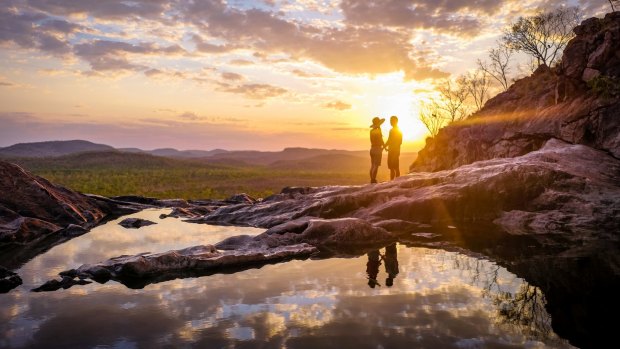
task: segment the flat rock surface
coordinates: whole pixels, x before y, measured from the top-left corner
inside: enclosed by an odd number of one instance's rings
[[[583,145],[570,144],[551,138],[541,149],[516,158],[503,158],[478,162],[451,170],[428,173],[414,173],[401,177],[394,181],[372,185],[348,187],[324,187],[293,196],[283,195],[252,204],[240,204],[221,207],[199,218],[190,218],[189,222],[246,225],[269,228],[284,225],[292,228],[309,217],[328,219],[344,217],[356,218],[391,231],[407,231],[424,224],[459,225],[457,223],[494,222],[507,232],[513,234],[561,234],[569,239],[586,240],[594,236],[615,239],[620,228],[620,161],[606,153]],[[321,223],[321,230],[325,230],[338,221]]]
[[[201,245],[178,250],[173,250],[161,253],[145,253],[129,256],[119,256],[97,264],[85,264],[76,269],[68,270],[60,273],[62,280],[50,280],[33,291],[52,291],[84,283],[79,281],[89,279],[102,283],[112,280],[120,282],[131,288],[141,288],[151,283],[159,282],[176,278],[206,275],[217,272],[235,271],[296,258],[306,258],[317,252],[316,247],[303,243],[270,248],[265,246],[221,251],[210,245]]]

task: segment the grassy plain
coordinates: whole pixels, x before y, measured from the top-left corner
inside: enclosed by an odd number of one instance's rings
[[[77,154],[55,158],[37,159],[33,158],[11,159],[33,173],[47,179],[52,182],[80,192],[107,196],[130,195],[137,195],[161,198],[211,199],[220,199],[242,192],[255,197],[264,197],[278,192],[285,186],[359,185],[368,183],[367,160],[360,157],[358,166],[355,160],[348,166],[341,166],[337,163],[326,167],[324,162],[319,168],[312,166],[290,166],[290,168],[281,168],[270,166],[213,164],[203,160],[187,160],[158,157],[149,155],[112,152],[98,152]],[[382,165],[378,179],[383,182],[388,179],[387,167]],[[403,171],[407,165],[402,164]]]

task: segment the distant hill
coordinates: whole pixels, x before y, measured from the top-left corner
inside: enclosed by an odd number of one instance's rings
[[[267,166],[284,161],[297,161],[327,155],[343,155],[363,157],[367,155],[367,151],[328,150],[326,149],[304,148],[286,148],[281,151],[230,151],[210,156],[202,159],[209,161],[218,161],[221,163],[226,162],[223,160],[241,162],[253,165],[258,165]]]
[[[187,159],[178,159],[156,156],[149,154],[120,152],[116,150],[111,151],[93,152],[85,152],[66,155],[58,157],[40,158],[13,158],[10,161],[31,170],[46,169],[50,169],[54,168],[61,169],[83,170],[110,169],[165,169],[195,167],[208,168],[220,168],[224,166],[212,164],[207,164]]]
[[[203,150],[182,150],[182,151],[172,148],[163,148],[151,150],[144,150],[136,148],[118,148],[119,151],[134,153],[145,153],[158,156],[170,157],[183,158],[192,158],[209,157],[214,155],[218,155],[223,153],[227,153],[228,151],[221,149],[216,149],[207,151]]]
[[[259,167],[283,170],[321,171],[336,172],[366,172],[369,165],[368,150],[353,151],[329,149],[290,147],[280,151],[229,151],[221,149],[207,150],[179,150],[172,148],[163,148],[151,150],[144,150],[137,148],[114,148],[110,146],[81,140],[57,141],[31,143],[21,143],[0,149],[0,158],[8,158],[12,161],[30,166],[61,166],[78,169],[95,168],[155,167],[194,166],[203,166],[215,168],[232,167],[242,168]],[[404,171],[415,158],[417,153],[403,153],[400,160]],[[183,160],[187,162],[177,162]]]
[[[334,153],[328,154],[324,154],[302,159],[294,160],[282,160],[274,162],[267,167],[280,170],[309,171],[332,172],[351,173],[355,172],[364,173],[368,171],[370,164],[370,160],[369,156],[356,154],[359,152],[349,152],[353,154]],[[400,159],[401,169],[401,173],[404,174],[409,165],[415,160],[416,153],[402,153]],[[383,166],[380,168],[387,170],[387,153],[385,153],[383,159]]]
[[[82,140],[71,140],[69,141],[51,141],[31,143],[21,143],[0,149],[0,157],[10,158],[15,157],[54,157],[83,152],[96,151],[110,151],[115,149],[109,145],[98,144]]]

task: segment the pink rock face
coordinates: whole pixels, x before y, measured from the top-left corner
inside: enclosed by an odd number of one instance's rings
[[[583,73],[582,78],[583,81],[587,82],[601,75],[601,72],[595,69],[591,68],[586,68]]]
[[[603,226],[615,229],[620,228],[617,213],[620,209],[620,161],[606,153],[581,145],[575,145],[552,139],[540,149],[519,157],[495,159],[477,162],[454,169],[428,173],[412,173],[393,181],[370,186],[316,188],[312,191],[292,198],[285,196],[250,205],[221,208],[192,221],[271,227],[267,232],[254,238],[253,241],[265,242],[270,246],[303,242],[319,246],[340,242],[344,245],[370,240],[375,237],[386,242],[392,237],[382,229],[373,229],[368,223],[376,227],[385,226],[397,231],[410,226],[431,223],[470,222],[495,222],[507,231],[515,232],[518,225],[521,232],[536,234],[554,234],[558,232],[555,222],[562,222],[562,229],[567,232],[567,237],[581,238],[586,234],[598,234]],[[530,226],[526,220],[515,222],[526,216],[533,221],[535,215],[540,222]],[[237,241],[229,244],[231,249],[244,244]],[[527,215],[514,214],[527,211]],[[546,220],[550,225],[539,224]],[[393,222],[387,226],[383,222]],[[553,215],[545,216],[550,211]]]
[[[42,178],[31,174],[16,165],[6,162],[0,161],[0,210],[2,214],[0,220],[0,242],[17,242],[24,243],[59,230],[70,224],[88,226],[96,223],[106,216],[107,212],[98,202],[86,196],[53,184]]]
[[[488,101],[482,110],[465,121],[446,127],[418,153],[418,159],[411,166],[411,171],[435,171],[454,168],[477,161],[503,157],[519,156],[540,148],[547,139],[556,138],[571,143],[579,143],[609,152],[620,158],[620,141],[618,137],[620,130],[620,95],[598,95],[592,92],[586,82],[603,75],[611,81],[620,81],[620,12],[607,14],[604,19],[592,18],[585,21],[575,29],[577,36],[570,41],[564,52],[561,67],[550,69],[542,65],[530,76],[515,82],[509,89]]]

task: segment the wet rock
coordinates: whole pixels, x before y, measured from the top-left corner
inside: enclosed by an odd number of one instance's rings
[[[61,231],[62,229],[59,225],[36,218],[26,217],[19,217],[0,226],[0,243],[26,244],[27,243]]]
[[[224,201],[228,203],[239,204],[254,204],[257,200],[244,193],[240,193],[232,196],[224,200]]]
[[[515,234],[564,234],[566,238],[578,240],[601,235],[601,231],[615,232],[620,229],[620,222],[617,218],[620,211],[620,161],[606,153],[581,145],[573,145],[552,138],[541,149],[519,157],[482,161],[450,170],[428,173],[413,173],[391,181],[372,186],[332,187],[316,188],[309,194],[260,202],[253,205],[234,205],[220,208],[201,218],[188,221],[213,222],[273,228],[254,239],[265,241],[270,247],[285,241],[302,241],[314,244],[333,240],[329,232],[349,225],[351,221],[341,221],[333,218],[350,217],[374,224],[374,229],[384,227],[393,232],[407,233],[430,224],[453,225],[457,222],[494,222],[506,231]],[[306,229],[317,226],[311,233]],[[344,241],[355,242],[355,238]],[[372,236],[370,232],[363,237]],[[274,237],[281,233],[282,237]]]
[[[363,246],[383,245],[395,241],[396,237],[385,229],[374,226],[362,219],[352,218],[331,219],[327,220],[309,217],[305,217],[272,227],[263,233],[253,237],[247,236],[237,236],[226,239],[214,246],[222,250],[242,250],[279,247],[304,243],[320,248],[351,250]]]
[[[22,284],[22,279],[17,274],[2,267],[0,267],[0,293],[6,293],[18,286]]]
[[[25,243],[59,231],[64,227],[70,224],[80,225],[89,228],[107,216],[107,207],[86,196],[52,184],[43,178],[30,174],[17,165],[6,162],[0,160],[0,215],[0,242],[10,242]]]
[[[420,224],[399,219],[389,219],[385,220],[382,220],[374,224],[384,229],[391,232],[401,234],[405,233],[409,233],[416,230],[420,228]]]
[[[44,292],[55,291],[61,289],[67,289],[75,285],[84,285],[92,283],[90,281],[80,279],[76,280],[70,277],[65,276],[58,280],[51,280],[36,288],[31,290],[34,292]]]
[[[173,208],[172,212],[168,214],[161,214],[158,218],[163,219],[170,217],[175,218],[196,218],[201,217],[207,214],[213,212],[217,208],[225,205],[226,204],[214,205],[210,203],[206,206],[193,205],[187,208]]]
[[[264,247],[222,251],[218,250],[213,245],[204,245],[158,253],[143,253],[131,256],[121,256],[96,264],[85,264],[76,269],[61,272],[62,280],[51,280],[32,291],[49,291],[84,283],[87,278],[100,282],[111,280],[119,281],[129,287],[140,288],[148,284],[176,278],[204,275],[219,272],[242,270],[270,263],[278,262],[295,258],[306,258],[317,252],[316,248],[307,244],[296,244],[271,248]]]
[[[124,214],[134,213],[147,207],[118,201],[94,195],[84,195],[54,184],[42,178],[29,173],[17,165],[0,160],[0,264],[13,269],[17,269],[25,262],[55,245],[85,233],[93,227],[108,219]]]
[[[118,223],[118,224],[126,228],[131,229],[137,229],[146,226],[157,224],[158,223],[152,222],[153,221],[137,218],[127,218]]]
[[[171,208],[174,207],[189,207],[190,205],[187,200],[181,199],[160,199],[149,197],[145,197],[133,195],[126,195],[113,197],[111,199],[118,202],[130,203],[148,206],[149,207]]]
[[[81,226],[73,224],[71,224],[66,227],[60,231],[61,234],[68,237],[74,237],[82,235],[88,232],[88,229],[85,228]]]

